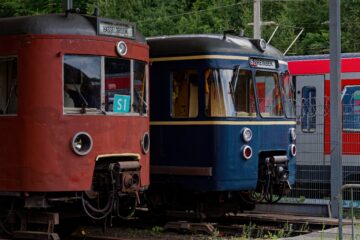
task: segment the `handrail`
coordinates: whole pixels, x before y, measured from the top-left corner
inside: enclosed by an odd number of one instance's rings
[[[338,197],[339,203],[339,216],[338,223],[339,221],[338,227],[339,231],[339,240],[342,240],[343,233],[342,232],[342,223],[343,207],[342,198],[342,194],[344,190],[349,189],[351,190],[351,211],[352,229],[352,239],[355,239],[354,228],[354,219],[353,200],[353,189],[356,188],[360,189],[360,184],[346,184],[341,187],[341,190]]]

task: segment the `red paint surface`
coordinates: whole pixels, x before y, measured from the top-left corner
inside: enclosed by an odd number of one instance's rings
[[[288,62],[289,72],[293,75],[300,75],[325,74],[330,73],[330,61],[327,59],[319,59],[317,60],[304,60],[290,61]],[[341,60],[341,64],[342,70],[343,73],[352,72],[359,72],[360,70],[359,65],[360,67],[360,58],[347,58]]]
[[[21,36],[17,37],[0,37],[0,56],[14,55],[18,57],[18,116],[0,116],[0,191],[77,191],[90,189],[96,156],[103,154],[137,153],[141,155],[141,186],[149,185],[149,154],[143,156],[140,146],[140,139],[144,133],[149,131],[149,119],[145,116],[131,116],[79,115],[63,115],[62,59],[64,54],[85,54],[111,56],[117,56],[115,50],[116,39],[105,37],[57,36]],[[89,155],[79,156],[73,153],[70,143],[74,135],[80,131],[88,132],[93,138],[93,148]],[[125,40],[128,46],[128,57],[148,62],[148,46]]]

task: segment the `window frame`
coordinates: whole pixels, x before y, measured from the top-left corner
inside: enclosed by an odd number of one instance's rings
[[[63,115],[99,115],[122,116],[143,116],[147,117],[149,114],[149,106],[148,108],[149,100],[149,66],[148,62],[135,59],[131,59],[123,58],[116,56],[92,55],[66,53],[68,54],[63,54],[62,61],[62,99]],[[100,109],[89,108],[85,108],[84,113],[82,108],[76,107],[64,107],[64,98],[65,90],[64,92],[65,78],[65,73],[64,68],[65,60],[65,56],[91,57],[100,57]],[[105,110],[105,74],[105,62],[106,58],[116,58],[130,61],[130,99],[131,99],[129,112],[110,112]],[[146,112],[134,112],[133,106],[134,98],[134,67],[135,61],[143,62],[145,65],[145,86],[144,90],[146,95],[145,102],[146,108]]]

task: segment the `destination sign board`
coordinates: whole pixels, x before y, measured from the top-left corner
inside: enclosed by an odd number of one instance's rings
[[[135,38],[135,27],[133,24],[129,23],[124,23],[115,21],[107,20],[101,19],[103,20],[99,20],[98,25],[98,34],[101,35],[111,36],[129,38]]]
[[[260,68],[271,69],[276,69],[276,64],[275,60],[264,59],[256,58],[250,58],[249,61],[249,65],[252,67]]]

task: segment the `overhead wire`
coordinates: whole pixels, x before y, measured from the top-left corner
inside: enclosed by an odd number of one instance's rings
[[[153,18],[146,19],[137,21],[138,23],[149,22],[157,20],[164,18],[174,18],[182,16],[195,14],[202,13],[210,11],[212,11],[220,9],[228,8],[240,5],[245,4],[253,3],[253,0],[242,0],[238,2],[237,3],[219,6],[214,7],[205,9],[190,11],[182,13],[170,15],[161,16]],[[308,0],[262,0],[262,2],[286,2],[290,1],[295,2],[305,2]]]

